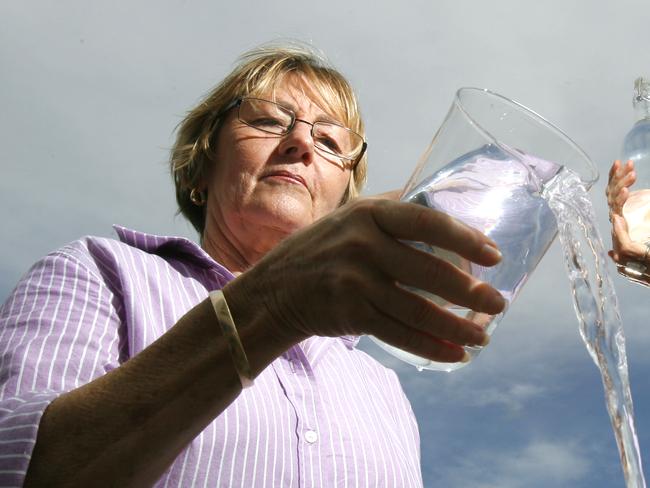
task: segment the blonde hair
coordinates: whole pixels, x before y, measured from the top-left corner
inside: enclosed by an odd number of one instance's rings
[[[328,64],[323,55],[303,44],[293,43],[289,44],[267,44],[247,52],[240,57],[238,64],[231,73],[193,108],[179,124],[175,143],[171,151],[170,164],[176,191],[176,197],[180,212],[188,219],[199,233],[203,234],[205,219],[205,207],[193,204],[190,198],[191,189],[199,188],[207,176],[211,164],[219,162],[214,160],[217,136],[224,110],[237,99],[246,96],[258,96],[270,93],[287,74],[295,74],[308,84],[307,88],[320,98],[325,105],[323,109],[340,118],[343,124],[364,137],[365,131],[354,92],[348,82],[341,73]],[[365,153],[352,172],[349,184],[341,203],[345,203],[359,194],[365,182],[367,170],[367,156]]]

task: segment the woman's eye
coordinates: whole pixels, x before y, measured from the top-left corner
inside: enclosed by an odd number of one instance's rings
[[[279,120],[271,117],[265,117],[263,118],[259,118],[251,121],[251,125],[258,127],[284,127],[283,123]]]
[[[318,140],[319,143],[328,149],[337,153],[339,153],[340,152],[340,148],[338,143],[333,138],[324,136],[320,136]]]

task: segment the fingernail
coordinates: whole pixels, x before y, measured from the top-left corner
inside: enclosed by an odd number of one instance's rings
[[[465,351],[464,350],[464,354],[460,361],[462,363],[467,363],[469,362],[471,358],[469,354]]]
[[[485,331],[484,327],[478,325],[474,325],[474,328],[476,332],[480,335],[480,340],[477,340],[474,345],[479,346],[486,346],[490,341],[490,337]]]
[[[482,254],[486,257],[488,257],[499,262],[501,261],[502,257],[502,253],[495,247],[489,244],[485,244],[482,249]]]
[[[490,310],[486,310],[491,313],[498,313],[502,311],[506,306],[506,302],[504,298],[496,289],[490,288],[486,298],[486,307]]]

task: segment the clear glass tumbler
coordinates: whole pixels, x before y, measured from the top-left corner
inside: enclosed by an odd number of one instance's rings
[[[402,200],[421,204],[444,212],[483,232],[495,241],[503,254],[503,261],[496,266],[488,268],[466,261],[454,253],[416,242],[410,244],[449,261],[481,280],[489,283],[501,292],[507,302],[506,311],[494,316],[475,312],[420,290],[415,290],[435,303],[484,327],[490,336],[509,308],[557,234],[555,219],[548,205],[541,195],[544,186],[565,169],[577,173],[588,190],[598,178],[597,169],[585,152],[564,133],[539,115],[518,103],[485,89],[462,88],[457,91],[450,110],[416,167],[402,194]],[[386,351],[420,369],[452,371],[468,363],[438,363],[403,351],[372,337]],[[478,355],[482,348],[466,346],[471,359]]]

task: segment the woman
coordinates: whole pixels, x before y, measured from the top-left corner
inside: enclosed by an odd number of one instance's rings
[[[366,160],[363,127],[352,90],[341,75],[303,47],[264,47],[254,51],[182,121],[171,157],[179,207],[201,234],[201,247],[183,238],[152,236],[117,227],[120,241],[90,237],[70,244],[34,265],[1,310],[2,389],[0,428],[9,434],[0,457],[0,483],[30,486],[312,486],[421,486],[418,434],[413,415],[394,374],[354,348],[358,335],[370,333],[400,348],[441,362],[464,360],[463,344],[487,344],[485,331],[412,293],[398,284],[425,289],[462,306],[493,314],[503,310],[504,300],[495,290],[447,263],[405,245],[402,240],[416,240],[452,250],[481,265],[492,266],[501,259],[495,244],[483,235],[434,210],[385,198],[355,199],[365,178]]]
[[[630,271],[625,269],[629,262],[638,263],[647,267],[650,266],[650,245],[637,242],[630,237],[629,231],[626,220],[623,215],[623,208],[630,195],[629,189],[636,181],[636,175],[633,162],[629,161],[623,164],[620,160],[616,160],[610,169],[606,193],[609,209],[609,218],[612,225],[612,249],[608,254],[625,275],[630,275],[634,280],[650,284],[650,273],[636,267]]]

